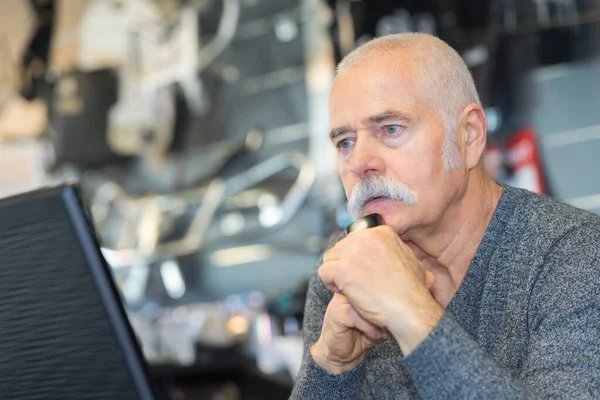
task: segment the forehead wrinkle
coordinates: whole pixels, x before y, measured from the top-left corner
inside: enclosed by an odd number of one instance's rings
[[[363,120],[363,124],[376,124],[381,123],[385,121],[392,120],[396,120],[411,121],[413,117],[411,117],[405,113],[396,110],[390,109],[371,116]]]

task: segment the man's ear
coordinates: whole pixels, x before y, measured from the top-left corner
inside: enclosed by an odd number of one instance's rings
[[[469,170],[477,166],[485,149],[487,133],[487,120],[483,108],[477,104],[471,104],[465,108],[459,121],[459,135],[465,157],[466,166]]]

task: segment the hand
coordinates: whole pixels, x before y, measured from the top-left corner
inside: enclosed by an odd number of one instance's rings
[[[310,349],[311,355],[317,364],[331,373],[340,374],[350,371],[361,363],[364,358],[366,350],[381,341],[392,337],[387,331],[368,322],[359,316],[349,303],[346,297],[340,294],[334,294],[325,314],[321,335],[317,342]]]
[[[409,355],[433,329],[445,313],[429,291],[435,280],[433,274],[424,270],[420,262],[408,247],[389,226],[381,226],[361,231],[352,232],[324,255],[324,261],[318,272],[325,285],[331,290],[344,294],[359,316],[374,326],[387,328],[398,342],[405,356]]]

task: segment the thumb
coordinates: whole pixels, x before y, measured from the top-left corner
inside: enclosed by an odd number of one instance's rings
[[[434,286],[436,279],[435,275],[430,271],[425,271],[425,283],[428,289],[430,289]]]

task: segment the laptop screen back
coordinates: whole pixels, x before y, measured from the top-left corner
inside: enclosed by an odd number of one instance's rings
[[[67,186],[55,189],[47,189],[9,199],[0,200],[0,398],[48,399],[152,399],[144,362],[124,312],[107,267],[101,256],[92,231],[80,204],[75,188]]]

